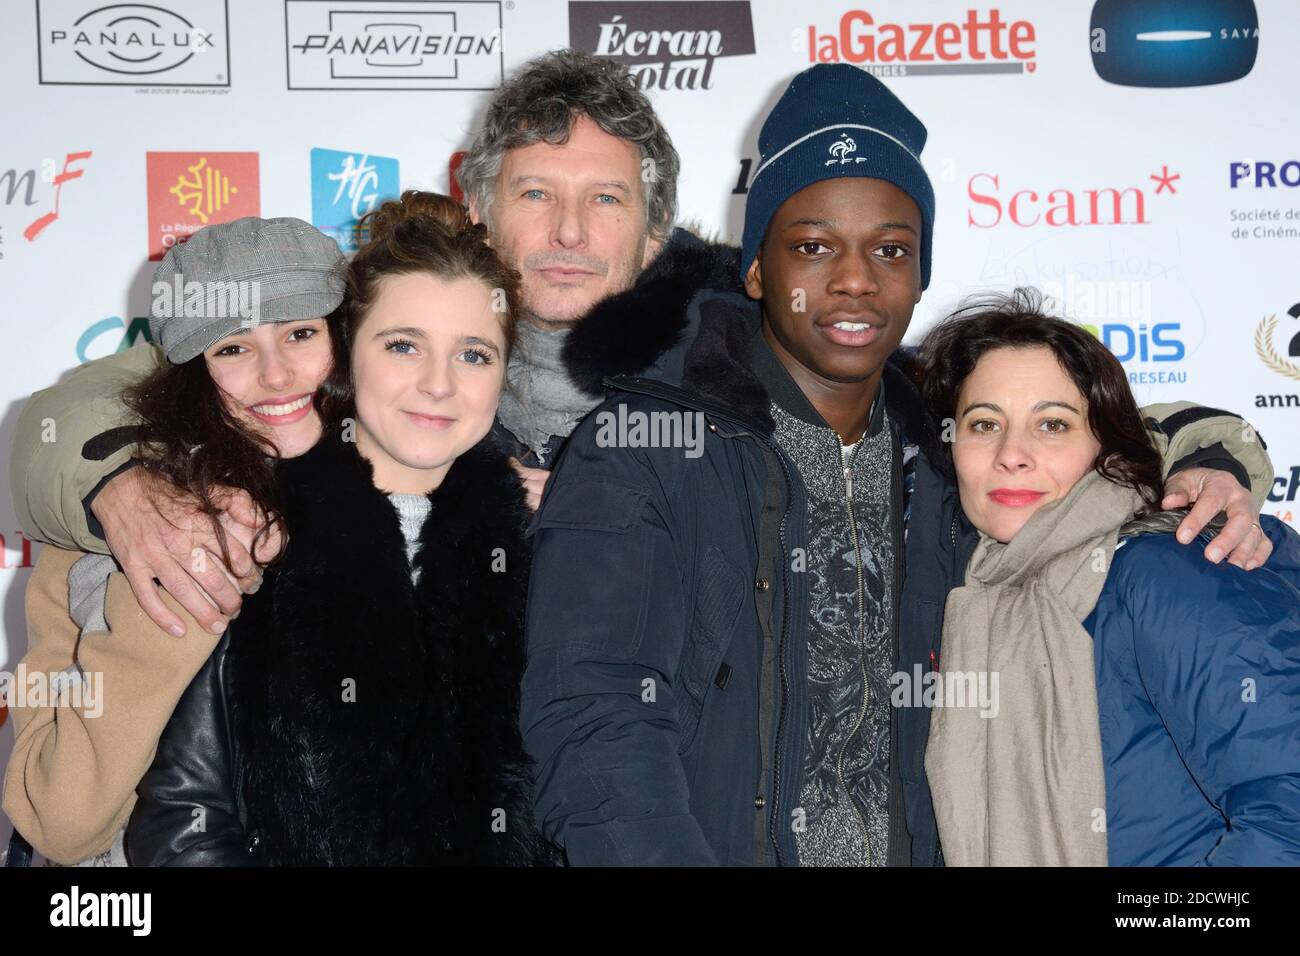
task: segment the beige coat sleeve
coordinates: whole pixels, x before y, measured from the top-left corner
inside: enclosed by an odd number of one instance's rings
[[[100,460],[85,457],[83,450],[88,439],[133,422],[119,395],[123,388],[142,380],[166,360],[154,345],[142,345],[87,363],[76,370],[63,382],[33,394],[19,416],[10,453],[10,483],[14,509],[21,527],[30,538],[70,549],[106,554],[108,550],[102,539],[90,533],[82,501],[103,478],[130,459],[134,448],[129,443]]]
[[[43,549],[26,589],[29,650],[18,666],[15,678],[39,674],[42,681],[78,662],[90,681],[85,686],[90,692],[79,698],[22,701],[20,688],[10,689],[15,743],[4,782],[3,807],[16,828],[47,858],[71,866],[107,849],[127,821],[135,802],[135,788],[153,760],[158,740],[179,699],[218,643],[164,591],[163,600],[186,623],[187,635],[179,639],[159,629],[141,610],[123,574],[110,575],[105,610],[108,631],[89,632],[78,644],[78,627],[69,614],[68,571],[83,553],[48,547]]]
[[[1257,510],[1262,509],[1274,482],[1273,462],[1252,427],[1243,418],[1231,413],[1212,414],[1170,429],[1176,415],[1198,408],[1194,403],[1178,402],[1148,405],[1141,409],[1141,414],[1160,423],[1168,435],[1153,431],[1152,436],[1163,457],[1164,477],[1168,478],[1171,466],[1199,449],[1221,444],[1226,453],[1242,465],[1249,477],[1251,491]]]

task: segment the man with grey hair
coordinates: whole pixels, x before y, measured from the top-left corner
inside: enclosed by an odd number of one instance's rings
[[[522,276],[524,320],[511,361],[497,434],[512,447],[534,507],[538,503],[548,470],[575,425],[603,399],[605,376],[643,369],[672,342],[685,324],[686,304],[699,288],[738,289],[738,251],[674,228],[679,157],[650,103],[619,63],[562,49],[527,62],[491,99],[483,126],[460,171],[473,217],[487,224],[493,245]],[[262,522],[240,489],[218,489],[214,497],[227,505],[214,520],[180,500],[159,513],[145,469],[133,467],[134,432],[119,392],[152,370],[154,348],[136,348],[89,363],[62,383],[33,395],[18,421],[9,470],[16,513],[27,536],[60,546],[116,556],[142,608],[165,631],[185,624],[161,599],[159,582],[178,582],[171,595],[206,628],[217,634],[261,580],[248,549]],[[257,556],[268,561],[283,545],[278,535],[268,535]],[[226,533],[231,559],[227,575],[217,537],[218,522]],[[58,422],[58,442],[42,441],[45,421]],[[209,552],[214,560],[194,562],[195,552]]]
[[[604,393],[598,382],[579,382],[572,373],[575,355],[585,354],[604,372],[619,371],[621,341],[584,336],[575,330],[595,311],[617,315],[617,325],[650,327],[665,312],[681,314],[691,293],[702,287],[737,287],[728,270],[736,252],[723,246],[708,246],[682,230],[674,230],[679,157],[646,96],[636,88],[622,65],[570,49],[541,56],[526,65],[493,99],[482,128],[458,173],[474,218],[488,225],[495,248],[522,276],[524,318],[499,415],[501,424],[515,438],[522,463],[548,468],[563,442]],[[534,491],[544,479],[543,472],[524,472]]]

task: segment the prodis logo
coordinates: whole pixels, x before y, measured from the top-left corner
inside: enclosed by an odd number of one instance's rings
[[[1042,288],[1048,299],[1060,305],[1062,313],[1098,339],[1125,365],[1145,366],[1126,370],[1132,384],[1184,384],[1187,380],[1187,371],[1173,367],[1188,355],[1181,322],[1153,322],[1152,285],[1146,281],[1105,281],[1082,279],[1067,274],[1064,282],[1052,280],[1043,283]]]
[[[1136,385],[1187,384],[1187,370],[1170,367],[1170,363],[1180,362],[1187,355],[1183,340],[1181,324],[1174,322],[1129,325],[1125,323],[1110,322],[1097,325],[1083,323],[1082,327],[1096,337],[1125,365],[1155,363],[1157,368],[1126,369],[1130,383]]]
[[[1177,323],[1157,323],[1149,326],[1145,323],[1140,323],[1135,326],[1119,323],[1106,323],[1099,326],[1087,324],[1081,326],[1101,341],[1122,363],[1135,361],[1159,363],[1178,362],[1186,356],[1186,350],[1180,336],[1181,325]]]

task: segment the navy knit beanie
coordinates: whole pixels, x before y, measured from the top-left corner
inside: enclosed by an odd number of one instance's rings
[[[841,177],[867,177],[889,181],[911,197],[919,208],[922,220],[920,263],[922,289],[929,285],[934,208],[933,188],[919,158],[927,136],[925,126],[875,76],[849,64],[818,64],[795,76],[765,122],[759,137],[760,162],[748,188],[740,270],[742,279],[757,254],[771,220],[782,203],[799,190],[823,180]]]

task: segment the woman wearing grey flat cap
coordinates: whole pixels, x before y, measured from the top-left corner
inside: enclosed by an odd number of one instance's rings
[[[278,508],[289,542],[178,703],[140,787],[125,839],[132,864],[181,866],[534,865],[553,861],[533,821],[532,774],[518,726],[525,598],[530,561],[524,533],[531,515],[520,478],[492,433],[517,316],[519,275],[502,263],[461,205],[444,196],[410,191],[368,216],[369,237],[349,263],[345,304],[331,319],[334,369],[319,391],[322,438],[305,454],[276,463]],[[296,414],[294,395],[278,395],[273,413]]]
[[[204,228],[169,251],[155,273],[151,329],[154,345],[134,349],[134,361],[153,364],[154,372],[124,393],[138,421],[100,439],[134,447],[130,463],[155,492],[155,507],[168,516],[176,494],[184,492],[216,511],[222,486],[247,488],[252,503],[269,516],[276,513],[273,459],[299,456],[319,440],[322,425],[312,400],[333,365],[327,317],[343,302],[345,262],[335,242],[301,220],[249,218]],[[28,650],[20,665],[27,673],[63,676],[67,689],[12,708],[16,739],[5,780],[3,807],[18,831],[49,860],[63,864],[123,864],[122,830],[135,803],[135,787],[152,760],[157,740],[182,693],[220,640],[200,625],[167,593],[163,599],[188,626],[184,638],[166,633],[145,614],[113,556],[45,546],[27,588]],[[194,563],[223,568],[220,558],[195,549]]]
[[[145,424],[139,455],[174,486],[197,497],[228,484],[250,490],[259,509],[289,531],[289,542],[213,651],[209,640],[163,679],[142,669],[115,679],[102,710],[117,717],[117,734],[95,741],[112,751],[130,743],[129,761],[114,760],[113,830],[129,815],[124,854],[133,865],[202,866],[278,865],[547,864],[555,857],[532,823],[532,775],[518,729],[524,602],[529,562],[523,533],[530,514],[520,479],[491,434],[514,330],[518,276],[502,264],[458,203],[425,192],[383,205],[368,223],[371,234],[346,271],[347,295],[327,319],[284,320],[285,311],[310,312],[302,286],[279,275],[268,284],[273,310],[236,287],[189,286],[160,272],[156,292],[171,296],[171,312],[203,314],[212,325],[158,323],[154,333],[170,357],[191,356],[130,391],[130,403]],[[94,788],[63,756],[65,830],[78,829]],[[110,595],[109,626],[125,614],[156,643],[176,642],[146,619],[121,581]],[[214,282],[249,275],[255,255],[223,245],[203,252],[204,265],[222,270]],[[161,683],[166,689],[149,713],[128,719],[116,709]],[[216,318],[218,293],[239,304],[239,316]],[[133,656],[151,663],[159,648],[137,647]],[[50,836],[42,831],[32,841],[45,850]],[[101,654],[121,645],[100,640]],[[135,801],[124,789],[139,780]]]

